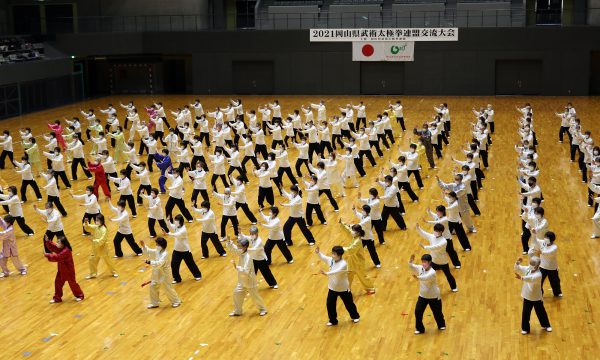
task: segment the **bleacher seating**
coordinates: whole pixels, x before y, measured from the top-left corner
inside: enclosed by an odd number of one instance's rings
[[[44,51],[43,44],[34,42],[26,38],[18,37],[8,37],[6,38],[0,38],[0,64],[14,63],[19,62],[29,61],[42,59],[44,56]]]

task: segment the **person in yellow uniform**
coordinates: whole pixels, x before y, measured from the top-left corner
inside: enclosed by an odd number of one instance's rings
[[[144,262],[152,267],[152,272],[150,284],[150,304],[146,306],[149,309],[158,308],[160,300],[159,296],[161,286],[164,291],[167,298],[170,301],[173,308],[178,308],[181,304],[181,300],[176,292],[173,288],[172,281],[173,282],[171,264],[167,249],[167,241],[161,237],[155,238],[156,248],[149,248],[143,240],[140,243],[144,254],[148,257]]]
[[[350,232],[352,236],[352,241],[348,245],[343,247],[346,257],[346,261],[348,264],[348,276],[350,284],[351,285],[355,276],[357,277],[369,295],[375,293],[375,288],[372,280],[367,277],[365,270],[365,259],[363,250],[362,239],[364,232],[361,225],[357,224],[353,225],[345,224],[340,218],[340,224],[342,224],[346,230]]]
[[[109,245],[107,241],[107,229],[105,225],[105,220],[103,214],[97,214],[95,220],[95,224],[90,224],[88,218],[84,223],[84,230],[92,233],[92,253],[90,254],[89,261],[90,274],[85,279],[91,279],[97,277],[97,268],[98,264],[101,259],[105,262],[114,277],[118,277],[112,258],[109,255]]]
[[[125,143],[124,134],[121,127],[119,126],[116,131],[111,133],[107,133],[106,136],[115,139],[114,155],[113,157],[116,163],[126,160],[126,157],[124,152],[126,148]]]
[[[40,155],[38,146],[36,142],[35,138],[31,137],[28,144],[23,143],[24,152],[27,154],[29,163],[30,163],[31,167],[37,175],[38,177],[42,170],[40,160]]]

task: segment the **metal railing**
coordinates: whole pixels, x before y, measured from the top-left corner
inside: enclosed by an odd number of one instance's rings
[[[523,9],[485,10],[435,10],[427,11],[411,10],[407,11],[349,12],[336,12],[319,10],[313,13],[269,13],[265,5],[256,9],[255,14],[250,14],[245,24],[254,24],[254,30],[284,30],[318,28],[348,28],[413,27],[518,27],[542,25],[575,26],[600,26],[600,8],[592,8],[582,12],[566,11],[562,13],[535,11],[527,11]],[[129,16],[110,16],[63,18],[57,19],[62,26],[53,26],[49,21],[47,29],[53,29],[55,33],[125,32],[194,32],[215,30],[212,18],[207,14],[195,14],[193,15],[151,15]]]

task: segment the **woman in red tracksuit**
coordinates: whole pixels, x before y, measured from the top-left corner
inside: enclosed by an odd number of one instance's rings
[[[102,165],[99,161],[91,162],[93,161],[88,161],[87,165],[87,169],[94,174],[93,194],[98,198],[99,198],[98,188],[101,187],[105,196],[109,199],[111,198],[111,192],[107,182],[107,178],[104,169]]]
[[[50,240],[45,235],[45,245],[50,251],[50,253],[45,253],[46,258],[51,262],[57,262],[58,268],[55,280],[55,293],[53,298],[49,303],[55,303],[62,302],[63,288],[65,282],[68,282],[71,289],[77,301],[82,301],[84,298],[84,294],[76,280],[75,275],[75,269],[72,256],[72,249],[68,240],[64,237],[58,237],[56,244]]]
[[[61,125],[60,120],[54,120],[56,121],[52,124],[48,124],[48,126],[55,134],[56,139],[59,146],[61,147],[62,151],[65,151],[67,147],[64,139],[63,136],[64,131]]]

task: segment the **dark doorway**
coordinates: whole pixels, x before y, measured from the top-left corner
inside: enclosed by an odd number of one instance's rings
[[[403,94],[404,90],[404,63],[400,62],[361,62],[360,66],[361,82],[361,94],[366,95],[390,95]]]
[[[233,61],[232,65],[234,92],[237,94],[273,94],[274,88],[274,65],[272,61]]]
[[[496,95],[539,95],[542,91],[542,68],[543,62],[540,60],[496,60],[495,89]]]
[[[48,4],[45,5],[47,34],[68,33],[73,33],[73,6],[70,4]]]
[[[592,51],[590,58],[590,95],[600,95],[600,51]]]

